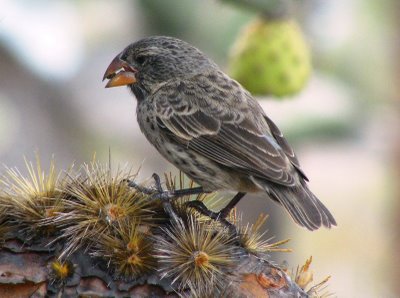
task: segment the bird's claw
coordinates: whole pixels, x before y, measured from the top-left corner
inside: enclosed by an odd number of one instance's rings
[[[155,172],[152,176],[154,180],[155,184],[155,188],[150,188],[144,187],[130,180],[127,180],[129,186],[134,188],[140,192],[146,194],[150,196],[152,200],[160,200],[162,203],[167,214],[175,221],[179,221],[179,217],[175,213],[171,204],[171,200],[184,195],[189,195],[193,193],[191,192],[197,193],[198,191],[205,192],[201,189],[187,189],[175,191],[173,190],[167,191],[162,188],[161,180],[159,176]],[[200,213],[216,221],[220,222],[230,230],[232,235],[237,235],[237,230],[235,226],[226,219],[229,213],[223,211],[230,211],[230,209],[224,209],[219,212],[214,212],[208,209],[204,204],[204,203],[198,200],[193,201],[189,201],[185,203],[185,208],[192,208],[196,210]]]
[[[165,191],[163,190],[160,177],[154,172],[152,176],[155,182],[155,188],[144,187],[131,180],[127,180],[129,186],[144,194],[148,194],[151,200],[160,200],[162,203],[165,211],[175,222],[180,220],[174,211],[170,201],[175,197],[174,191]]]
[[[138,184],[134,181],[132,180],[126,179],[126,183],[127,182],[129,187],[131,187],[144,194],[146,194],[150,196],[152,200],[155,200],[168,201],[175,197],[174,193],[171,191],[165,191],[163,190],[160,177],[155,172],[152,176],[155,182],[155,188],[153,187],[145,187]]]
[[[185,203],[185,207],[190,208],[192,208],[196,210],[200,213],[208,217],[221,223],[230,230],[231,234],[235,236],[237,236],[237,230],[235,225],[230,222],[226,219],[227,215],[226,215],[222,212],[214,212],[208,209],[203,202],[198,200],[193,200],[195,201],[189,201]]]
[[[158,174],[154,173],[152,175],[153,180],[154,178],[156,189],[157,187],[157,191],[160,193],[164,192],[161,184],[161,180]]]
[[[214,212],[208,209],[202,201],[196,200],[192,200],[194,201],[188,201],[184,203],[185,207],[188,208],[192,208],[204,215],[205,215],[210,218],[217,221],[222,219],[219,212]]]
[[[142,186],[138,184],[135,181],[127,179],[124,181],[126,181],[129,187],[131,187],[144,194],[146,194],[150,195],[155,193],[157,191],[153,188],[150,188]]]

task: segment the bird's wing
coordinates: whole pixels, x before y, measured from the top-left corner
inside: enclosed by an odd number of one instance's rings
[[[266,117],[258,103],[245,91],[237,84],[229,86],[234,81],[227,81],[225,85],[220,82],[212,82],[209,78],[202,76],[195,79],[171,83],[167,88],[160,88],[153,97],[154,108],[156,112],[158,125],[178,141],[195,151],[218,163],[256,177],[284,185],[291,186],[298,183],[296,171],[298,164],[296,157],[277,127]],[[224,80],[230,80],[227,76]]]

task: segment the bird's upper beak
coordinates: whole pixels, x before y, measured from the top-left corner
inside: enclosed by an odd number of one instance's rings
[[[105,87],[106,88],[121,86],[133,84],[137,82],[136,76],[137,70],[128,64],[127,62],[120,59],[120,55],[117,55],[108,67],[103,77],[103,82],[106,78],[109,80]]]

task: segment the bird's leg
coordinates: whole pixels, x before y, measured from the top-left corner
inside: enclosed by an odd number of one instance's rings
[[[220,217],[222,218],[226,218],[230,213],[230,212],[239,202],[246,194],[247,193],[242,192],[238,192],[225,207],[218,212]]]
[[[230,212],[236,205],[240,200],[247,193],[245,193],[240,192],[235,195],[225,207],[218,212],[214,212],[210,210],[205,206],[203,202],[199,201],[192,201],[186,202],[186,207],[191,207],[195,209],[201,213],[211,218],[212,219],[221,221],[221,219],[226,219]]]
[[[230,212],[236,205],[240,200],[242,198],[243,198],[246,193],[238,192],[225,207],[218,212],[214,212],[210,210],[206,207],[202,201],[194,200],[196,201],[189,201],[184,204],[186,205],[184,206],[193,208],[202,214],[212,219],[220,222],[229,228],[234,235],[237,234],[236,227],[226,219]]]
[[[130,180],[127,180],[129,186],[137,190],[142,193],[146,194],[151,195],[152,199],[169,200],[174,199],[188,195],[193,195],[205,193],[209,193],[208,191],[204,191],[203,187],[197,187],[184,189],[172,190],[163,190],[160,178],[155,172],[152,176],[155,181],[155,189],[153,188],[144,187],[139,185],[135,182]]]
[[[185,206],[189,208],[193,208],[194,209],[200,213],[212,219],[220,222],[230,230],[232,235],[237,235],[237,231],[235,225],[230,222],[224,217],[221,216],[221,212],[214,212],[207,208],[203,202],[198,200],[193,200],[195,201],[189,201],[185,203]]]
[[[161,200],[165,211],[170,217],[172,219],[176,222],[180,221],[179,217],[176,214],[171,204],[171,200],[184,196],[189,195],[207,193],[207,191],[204,191],[202,187],[198,187],[185,189],[166,191],[162,189],[161,180],[160,178],[155,172],[152,176],[155,182],[155,188],[150,188],[144,187],[139,185],[133,181],[127,180],[129,186],[134,188],[140,192],[150,195],[152,199]],[[208,210],[205,206],[203,207]]]
[[[155,173],[154,172],[152,176],[155,181],[155,184],[157,192],[155,195],[159,195],[159,199],[163,202],[162,203],[164,210],[175,223],[181,222],[181,220],[177,215],[174,210],[171,203],[171,199],[168,195],[168,191],[164,191],[161,184],[161,180],[159,176]]]
[[[173,209],[169,201],[183,196],[190,195],[198,194],[209,193],[209,191],[205,191],[202,187],[197,187],[184,189],[165,191],[162,187],[160,178],[155,172],[152,176],[155,181],[155,188],[149,188],[141,186],[134,182],[135,181],[128,180],[128,185],[132,187],[145,194],[151,195],[152,199],[158,199],[162,201],[164,206],[165,211],[169,214],[171,218],[177,219],[178,218]],[[236,227],[226,219],[230,212],[236,205],[240,200],[246,193],[238,192],[231,200],[223,209],[218,212],[214,212],[210,210],[205,206],[203,202],[197,200],[185,202],[186,207],[195,209],[202,214],[211,218],[211,219],[219,221],[236,233]]]
[[[220,212],[214,212],[207,208],[203,202],[198,200],[194,200],[192,201],[185,202],[185,207],[194,209],[200,213],[214,220],[219,221],[223,223],[228,223],[227,219],[223,217],[222,218]]]

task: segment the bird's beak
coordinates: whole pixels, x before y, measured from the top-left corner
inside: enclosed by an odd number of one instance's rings
[[[127,62],[120,59],[120,55],[116,56],[108,67],[103,77],[103,82],[106,78],[109,80],[105,87],[106,88],[121,86],[133,84],[137,82],[136,75],[137,70],[128,64]]]

